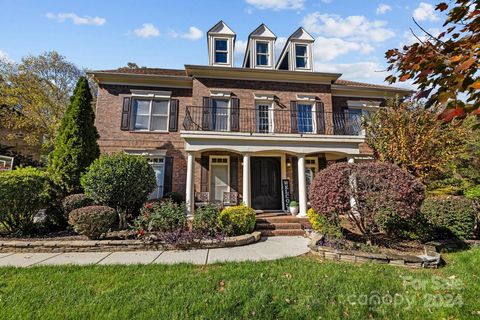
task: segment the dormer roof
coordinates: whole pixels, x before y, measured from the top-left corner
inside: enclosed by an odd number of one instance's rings
[[[313,45],[315,38],[302,27],[299,27],[295,32],[290,35],[285,44],[277,61],[275,69],[279,69],[295,71],[308,71],[313,72]],[[296,49],[295,44],[306,47],[304,51],[306,56],[307,66],[302,68],[297,67],[295,59]]]
[[[236,35],[234,31],[222,20],[221,20],[216,24],[213,27],[207,31],[207,35],[229,35],[235,37]]]
[[[314,42],[315,40],[315,38],[302,27],[300,27],[288,38],[287,42],[291,40],[296,40],[308,42]]]
[[[249,39],[252,38],[260,38],[271,39],[275,40],[277,38],[275,34],[263,23],[258,27],[255,30],[249,34]]]

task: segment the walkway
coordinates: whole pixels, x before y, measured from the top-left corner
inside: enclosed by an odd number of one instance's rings
[[[120,252],[86,252],[64,253],[0,253],[0,266],[8,266],[25,267],[45,265],[64,265],[69,264],[82,265],[97,264],[101,265],[122,264],[148,264],[155,263],[162,264],[191,263],[199,265],[223,262],[273,260],[286,257],[291,257],[301,255],[309,252],[308,243],[308,238],[289,236],[285,237],[280,236],[265,238],[254,244],[239,247],[208,249],[200,249],[181,251],[142,251]]]

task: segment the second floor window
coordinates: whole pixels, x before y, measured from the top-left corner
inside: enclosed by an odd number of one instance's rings
[[[315,131],[314,125],[315,125],[314,119],[314,115],[313,104],[301,104],[299,103],[297,107],[298,109],[298,132],[301,133],[314,133]]]
[[[228,40],[226,39],[215,39],[214,44],[215,48],[214,49],[214,57],[215,63],[228,63]]]
[[[307,46],[305,45],[295,45],[296,67],[299,68],[304,69],[308,69],[308,57]]]
[[[215,131],[229,131],[229,103],[229,99],[212,99],[212,129]]]
[[[268,66],[269,64],[269,53],[268,46],[269,48],[268,42],[256,42],[256,64],[259,66]]]
[[[169,100],[143,99],[133,99],[133,106],[134,130],[141,131],[168,131],[169,104]]]

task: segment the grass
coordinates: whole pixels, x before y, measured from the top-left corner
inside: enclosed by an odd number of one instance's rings
[[[437,270],[417,270],[371,264],[363,265],[320,261],[313,257],[303,257],[256,263],[250,262],[221,264],[206,266],[181,265],[169,266],[162,265],[132,266],[91,266],[35,267],[23,269],[0,268],[0,319],[218,319],[365,319],[369,318],[392,319],[480,319],[480,248],[446,255],[447,266]],[[404,287],[402,277],[412,277],[417,281],[415,286]],[[385,300],[377,304],[375,297]],[[365,302],[366,297],[374,297]],[[389,297],[396,300],[392,304]]]

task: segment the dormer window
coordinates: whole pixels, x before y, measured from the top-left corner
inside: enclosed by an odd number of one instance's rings
[[[215,39],[215,63],[227,64],[228,62],[228,39]]]
[[[268,66],[269,64],[269,43],[267,42],[263,42],[257,41],[256,44],[256,64],[259,66]]]
[[[231,29],[222,21],[220,21],[207,32],[208,41],[209,63],[210,66],[228,67],[233,67],[233,56],[235,40],[236,36],[232,29]]]
[[[297,44],[295,46],[295,52],[296,60],[295,58],[296,64],[296,68],[307,69],[308,69],[308,56],[307,45],[303,45]]]

